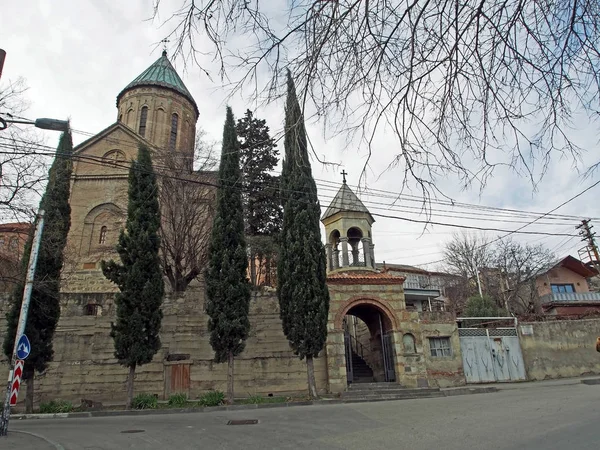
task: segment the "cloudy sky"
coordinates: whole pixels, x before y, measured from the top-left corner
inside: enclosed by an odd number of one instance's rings
[[[114,122],[117,117],[115,99],[120,90],[159,57],[162,49],[157,43],[168,33],[168,24],[161,26],[166,14],[157,20],[149,20],[152,14],[152,0],[133,0],[125,2],[112,2],[108,0],[32,0],[25,2],[6,2],[2,7],[3,20],[0,29],[0,46],[8,52],[1,79],[3,84],[23,76],[29,87],[28,95],[31,105],[26,114],[29,118],[45,117],[71,118],[76,144]],[[458,181],[450,177],[439,182],[441,189],[457,203],[542,213],[548,212],[598,180],[598,174],[584,180],[582,173],[586,167],[600,159],[598,148],[598,124],[583,123],[572,132],[578,144],[588,150],[577,164],[569,158],[554,158],[544,179],[534,191],[529,180],[506,170],[498,170],[485,189],[462,190]],[[459,228],[429,224],[423,234],[423,224],[377,216],[373,231],[376,259],[380,261],[437,267],[432,262],[440,260],[443,243]],[[275,135],[282,129],[284,104],[275,102],[267,106],[258,106],[239,96],[228,98],[228,90],[222,88],[216,71],[210,77],[193,65],[184,66],[180,59],[173,62],[201,110],[198,126],[204,129],[212,140],[220,140],[226,104],[230,104],[239,117],[247,107],[266,120]],[[419,199],[404,198],[396,202],[394,197],[401,187],[399,170],[386,171],[396,140],[382,129],[377,138],[376,150],[372,158],[366,192],[363,185],[361,198],[373,213],[413,220],[426,220],[419,212]],[[351,186],[356,185],[368,151],[362,142],[347,143],[342,137],[325,139],[321,123],[309,123],[307,129],[317,154],[328,161],[341,164],[335,168],[313,161],[313,173],[317,181],[322,206],[326,207],[339,187],[341,168],[349,172],[348,181]],[[431,206],[437,215],[432,220],[450,224],[514,230],[532,220],[535,216],[437,204]],[[518,241],[544,244],[561,256],[569,254],[576,256],[581,244],[578,238],[566,236],[514,235]],[[598,217],[598,189],[591,190],[559,209],[556,214],[591,217]],[[546,218],[522,230],[574,234],[578,219],[562,220]],[[163,11],[175,10],[182,0],[165,1]],[[58,140],[55,133],[47,132],[46,144],[54,146]],[[492,238],[499,233],[488,232]]]

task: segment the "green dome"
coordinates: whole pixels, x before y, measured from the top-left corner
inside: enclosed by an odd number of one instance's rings
[[[199,114],[198,108],[191,94],[186,87],[167,57],[166,51],[163,51],[162,56],[124,88],[117,96],[117,105],[124,94],[128,91],[134,88],[148,86],[157,86],[172,90],[186,97],[193,105],[197,115]]]

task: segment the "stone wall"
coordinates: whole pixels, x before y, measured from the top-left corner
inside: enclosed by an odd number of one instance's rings
[[[64,294],[62,300],[62,314],[54,339],[55,358],[46,373],[36,379],[36,402],[59,398],[78,403],[82,398],[111,403],[123,403],[125,394],[126,369],[118,365],[113,354],[113,342],[110,336],[110,325],[115,316],[112,294]],[[156,394],[162,399],[169,390],[167,374],[174,363],[166,359],[184,359],[176,363],[189,365],[189,396],[194,399],[209,389],[226,390],[226,364],[215,364],[207,330],[207,317],[203,311],[203,287],[196,286],[181,298],[166,298],[163,306],[164,316],[161,333],[162,347],[151,363],[138,369],[135,382],[135,393],[146,392]],[[251,331],[244,353],[237,358],[235,368],[236,396],[244,396],[259,394],[302,394],[307,392],[306,367],[292,352],[282,331],[277,300],[274,295],[266,293],[253,297],[250,310]],[[325,357],[314,360],[319,392],[326,392],[327,384]],[[84,316],[83,312],[88,302],[102,306],[102,316]],[[1,321],[0,339],[5,329],[4,320]],[[6,368],[5,361],[0,365],[3,373]]]
[[[523,323],[519,327],[522,351],[527,375],[529,380],[538,380],[554,378],[569,377],[591,374],[600,374],[600,354],[595,349],[596,338],[600,335],[600,319],[589,319],[587,320],[575,320]]]
[[[405,384],[422,387],[447,387],[465,385],[465,380],[457,326],[453,314],[441,312],[419,312],[405,311],[401,316],[401,335],[397,338],[401,340],[404,334],[409,333],[415,338],[416,353],[413,353],[403,345],[401,347]],[[451,356],[433,357],[431,353],[429,338],[446,337],[450,338]]]

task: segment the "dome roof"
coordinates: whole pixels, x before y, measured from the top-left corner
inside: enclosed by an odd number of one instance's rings
[[[167,57],[167,52],[163,51],[162,56],[124,88],[117,96],[117,105],[125,93],[130,90],[137,87],[154,86],[162,87],[176,92],[182,95],[192,103],[197,115],[199,114],[198,108],[195,101]]]

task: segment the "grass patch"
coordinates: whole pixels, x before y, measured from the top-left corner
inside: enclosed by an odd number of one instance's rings
[[[60,400],[53,400],[48,402],[41,402],[39,409],[40,413],[45,414],[63,413],[67,413],[72,412],[74,408],[71,402]]]
[[[132,408],[141,410],[146,409],[156,409],[158,405],[158,401],[157,397],[152,394],[142,393],[135,396],[132,401]]]
[[[223,404],[225,400],[225,394],[221,391],[213,390],[215,391],[209,391],[202,395],[199,399],[199,405],[206,407],[219,406]]]
[[[235,403],[240,404],[266,404],[281,403],[285,403],[291,401],[291,398],[282,396],[265,397],[258,395],[252,395],[247,398],[242,399],[238,399]]]
[[[186,406],[188,402],[187,395],[183,393],[177,393],[170,396],[168,401],[168,405],[169,407],[178,408],[182,408]]]

